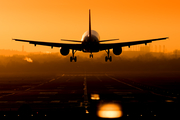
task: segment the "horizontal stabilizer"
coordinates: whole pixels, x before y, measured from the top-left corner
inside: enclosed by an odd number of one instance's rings
[[[118,39],[110,39],[106,40],[102,40],[98,42],[104,42],[111,41],[120,40]]]
[[[76,42],[81,42],[83,41],[73,40],[61,39],[61,41],[65,41]]]

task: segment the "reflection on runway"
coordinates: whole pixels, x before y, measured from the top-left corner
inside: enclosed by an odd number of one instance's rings
[[[175,91],[180,88],[167,89],[166,87],[157,85],[150,79],[145,81],[139,81],[143,78],[137,78],[137,75],[134,79],[121,75],[109,73],[80,73],[76,74],[68,73],[61,73],[54,75],[50,74],[42,75],[25,75],[17,77],[12,77],[3,76],[1,80],[0,95],[0,117],[8,116],[9,112],[15,112],[11,116],[16,115],[14,116],[19,117],[29,112],[26,116],[45,118],[44,117],[48,118],[53,115],[59,118],[63,116],[70,117],[79,117],[91,119],[96,118],[100,119],[103,118],[132,118],[136,117],[138,118],[145,117],[152,118],[156,117],[160,118],[164,117],[164,113],[169,117],[175,116],[178,117],[175,113],[180,112],[175,109],[179,107],[179,91]],[[154,80],[156,77],[154,75]]]

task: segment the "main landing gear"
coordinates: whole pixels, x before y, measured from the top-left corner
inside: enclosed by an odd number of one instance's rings
[[[70,58],[70,62],[72,62],[74,60],[75,63],[77,61],[77,57],[75,56],[74,55],[76,51],[74,53],[74,50],[72,50],[72,56]]]
[[[107,54],[107,57],[106,55],[105,59],[106,63],[109,59],[110,63],[112,60],[112,56],[109,56],[109,48],[107,52],[106,50]]]

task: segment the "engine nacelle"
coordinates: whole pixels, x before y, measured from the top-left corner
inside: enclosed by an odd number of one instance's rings
[[[67,48],[60,48],[60,53],[65,56],[69,54],[69,49]]]
[[[116,55],[120,55],[122,52],[122,48],[120,47],[117,47],[113,48],[113,53]]]

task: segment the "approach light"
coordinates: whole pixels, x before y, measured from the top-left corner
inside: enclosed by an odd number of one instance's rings
[[[121,106],[117,104],[113,103],[107,103],[109,104],[104,104],[100,105],[99,109],[97,113],[99,117],[104,118],[117,118],[122,117],[123,113],[122,114]]]
[[[99,94],[91,94],[91,100],[99,100],[100,98]]]

